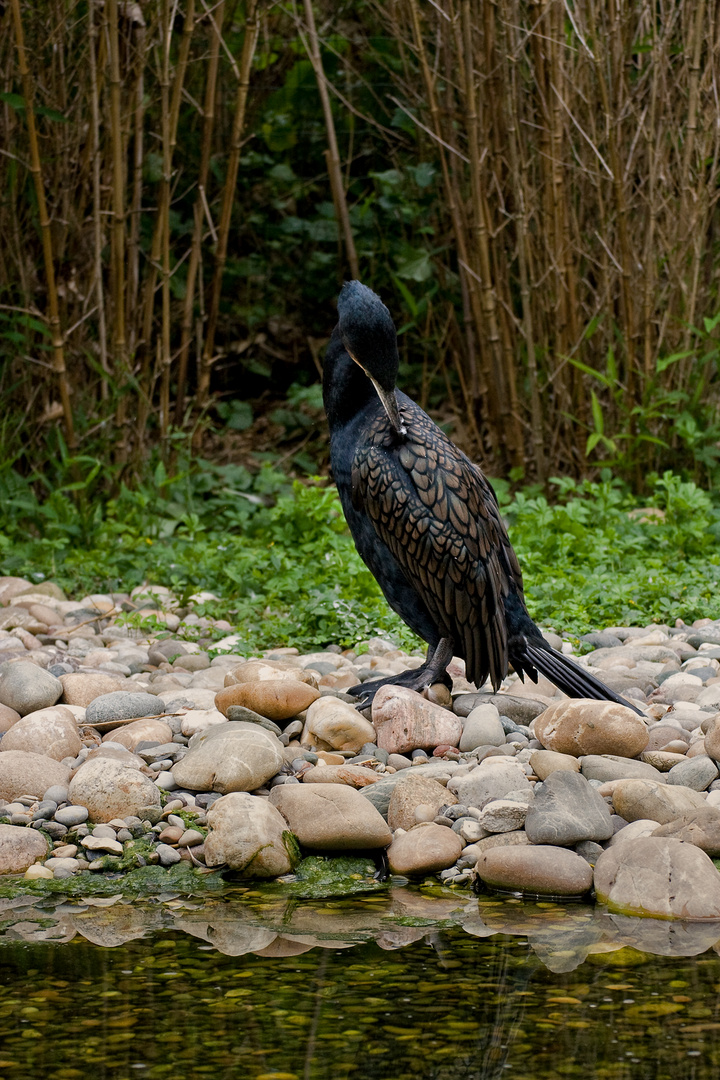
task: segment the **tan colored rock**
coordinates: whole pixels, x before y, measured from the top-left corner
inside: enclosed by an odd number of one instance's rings
[[[164,721],[158,719],[148,718],[133,721],[121,727],[115,728],[103,736],[103,740],[117,743],[132,751],[142,742],[151,742],[166,743],[172,741],[173,732],[169,725]]]
[[[155,822],[160,818],[162,810],[159,790],[149,778],[130,764],[105,757],[99,757],[91,761],[87,761],[75,772],[69,785],[69,799],[73,804],[87,807],[91,822],[108,822],[115,818],[125,818],[132,815]]]
[[[0,754],[0,798],[10,801],[21,795],[33,795],[41,798],[50,787],[56,785],[67,787],[71,770],[54,759],[41,754],[16,750],[11,750]]]
[[[0,704],[0,735],[5,734],[20,718],[20,713],[10,707]]]
[[[137,686],[122,677],[99,673],[72,673],[59,676],[63,687],[61,702],[86,707],[96,698],[118,690],[137,690]]]
[[[184,736],[190,737],[215,725],[227,722],[227,717],[218,710],[214,708],[208,709],[194,709],[187,712],[183,717],[181,723],[181,731]]]
[[[437,815],[441,807],[457,804],[457,797],[443,785],[428,777],[412,775],[412,770],[406,770],[409,774],[396,784],[390,797],[388,812],[388,824],[393,831],[399,828],[410,830],[416,823],[415,810],[422,805],[428,806],[432,811],[430,821]]]
[[[274,734],[257,724],[238,721],[228,721],[224,724],[214,725],[192,737],[188,754],[173,766],[172,771],[175,780],[182,787],[202,791],[215,791],[225,794],[235,791],[252,791],[260,787],[280,771],[284,762],[283,746]]]
[[[707,805],[684,814],[676,820],[655,828],[652,836],[670,837],[690,843],[698,847],[711,857],[720,857],[720,808],[712,805]]]
[[[611,754],[631,758],[637,757],[648,745],[648,732],[644,721],[628,707],[612,702],[606,702],[587,699],[565,699],[549,706],[533,723],[534,733],[546,749],[575,756]]]
[[[403,687],[390,684],[382,687],[375,694],[372,705],[372,722],[377,733],[376,742],[378,747],[392,753],[404,754],[416,749],[433,749],[441,744],[457,748],[462,732],[462,722],[460,718],[448,710],[429,701],[416,692]]]
[[[271,878],[287,873],[293,868],[292,852],[294,843],[289,835],[288,825],[280,812],[265,799],[259,799],[246,793],[234,792],[220,798],[209,808],[207,816],[209,832],[205,842],[205,861],[207,866],[228,865],[231,869],[242,872],[246,877]]]
[[[0,576],[0,606],[8,605],[12,598],[32,589],[32,583],[25,579],[19,577],[7,576]]]
[[[310,706],[320,695],[319,691],[306,683],[284,679],[259,681],[254,683],[247,682],[235,684],[218,692],[215,697],[215,707],[226,716],[230,705],[242,705],[277,723],[288,720]]]
[[[519,845],[528,845],[530,842],[524,830],[518,830],[509,832],[495,834],[483,838],[476,842],[473,846],[477,848],[482,852],[498,847],[513,847]]]
[[[593,874],[591,866],[579,855],[569,849],[550,845],[533,846],[520,844],[492,848],[483,851],[476,865],[475,873],[487,884],[495,888],[533,895],[581,896],[592,888]]]
[[[248,682],[287,680],[294,682],[300,682],[318,688],[318,673],[313,671],[304,669],[290,662],[265,660],[253,660],[244,662],[226,673],[224,680],[225,687]]]
[[[125,747],[111,742],[103,743],[91,750],[83,763],[100,758],[108,758],[122,762],[134,768],[139,769],[146,768],[146,761]]]
[[[651,819],[663,824],[673,821],[696,808],[705,806],[705,800],[701,794],[683,786],[660,784],[654,781],[635,779],[615,781],[612,794],[614,812],[629,822],[641,819]]]
[[[42,754],[59,761],[67,757],[76,757],[83,745],[79,736],[77,723],[72,713],[62,706],[53,706],[28,714],[14,724],[0,741],[0,753],[14,750]]]
[[[39,859],[47,858],[48,849],[46,840],[35,830],[7,825],[0,825],[0,874],[19,874],[24,872]]]
[[[340,749],[358,752],[365,743],[374,743],[376,736],[375,728],[355,707],[332,696],[319,698],[311,704],[307,711],[305,724],[300,741],[304,747],[322,749]]]
[[[705,753],[715,761],[720,761],[720,713],[718,713],[708,727],[705,734],[704,743]]]
[[[609,847],[599,858],[595,867],[594,881],[598,900],[623,914],[682,919],[689,921],[720,920],[720,876],[709,857],[697,847],[673,838],[650,836]]]
[[[303,783],[330,783],[345,784],[354,788],[359,789],[378,782],[380,777],[373,770],[356,765],[325,765],[321,767],[311,767],[304,772],[302,777]]]
[[[577,758],[571,755],[548,750],[535,750],[530,759],[530,765],[535,775],[543,782],[552,772],[561,770],[579,772],[580,764]]]
[[[391,842],[392,834],[385,821],[369,800],[357,791],[345,785],[325,784],[276,785],[271,791],[270,802],[282,813],[301,845],[316,850],[356,850],[385,847]]]
[[[422,823],[413,826],[409,831],[396,834],[387,852],[389,865],[392,873],[415,876],[435,873],[453,866],[461,854],[463,847],[462,839],[450,828],[432,823]]]
[[[62,617],[57,611],[45,604],[32,603],[28,608],[29,614],[39,622],[45,624],[48,628],[60,625],[63,621]]]
[[[665,750],[647,750],[642,753],[640,757],[641,762],[649,764],[661,772],[668,772],[672,767],[685,759],[685,755],[683,754],[669,752]]]

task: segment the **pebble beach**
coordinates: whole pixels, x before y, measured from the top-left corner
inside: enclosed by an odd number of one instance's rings
[[[0,873],[2,882],[117,875],[151,864],[169,868],[184,861],[200,871],[231,870],[239,879],[290,882],[302,859],[320,855],[374,855],[399,884],[435,878],[446,886],[533,897],[594,898],[612,912],[689,921],[720,920],[720,780],[720,620],[641,627],[607,627],[575,644],[547,634],[550,643],[568,653],[591,649],[577,658],[617,693],[631,699],[644,715],[616,703],[568,699],[542,678],[536,686],[510,675],[496,695],[467,683],[462,660],[451,662],[452,692],[438,684],[424,696],[393,685],[378,690],[370,710],[359,711],[347,688],[419,665],[423,656],[409,656],[377,637],[349,651],[334,645],[309,654],[287,646],[257,658],[241,656],[242,635],[228,623],[194,614],[194,607],[212,598],[202,593],[182,606],[167,587],[145,586],[127,594],[98,594],[69,600],[55,583],[0,577]]]

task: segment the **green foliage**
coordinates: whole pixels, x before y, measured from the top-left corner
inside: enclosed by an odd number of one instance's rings
[[[144,582],[171,586],[183,606],[197,590],[209,590],[222,599],[194,607],[196,614],[227,618],[239,636],[235,651],[249,653],[287,643],[307,649],[333,642],[349,647],[375,634],[386,635],[408,650],[421,644],[386,604],[377,585],[353,547],[334,488],[319,479],[294,483],[267,463],[255,475],[242,466],[187,462],[170,476],[160,461],[134,492],[123,486],[115,499],[71,500],[70,458],[58,470],[59,485],[42,500],[35,493],[36,484],[7,469],[0,473],[0,499],[6,512],[0,534],[0,573],[52,578],[73,595],[109,589],[125,591]],[[555,502],[531,487],[512,496],[508,482],[496,482],[497,495],[523,569],[529,609],[537,622],[579,634],[604,625],[720,616],[720,509],[697,485],[669,472],[653,477],[654,491],[646,514],[625,485],[605,471],[599,482],[554,479]],[[76,458],[88,493],[97,479],[98,461]],[[211,644],[224,634],[187,625],[181,632]],[[163,628],[154,616],[128,615],[127,622],[147,631]]]

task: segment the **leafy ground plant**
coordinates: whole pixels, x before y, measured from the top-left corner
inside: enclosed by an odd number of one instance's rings
[[[41,503],[28,483],[15,476],[4,481],[5,520],[0,531],[0,573],[56,580],[70,595],[131,588],[144,582],[170,585],[184,607],[197,590],[209,590],[220,599],[195,606],[194,613],[226,618],[239,633],[241,651],[252,652],[287,643],[307,649],[334,642],[348,647],[379,633],[412,650],[421,644],[388,607],[376,583],[353,547],[334,488],[319,478],[309,483],[292,482],[268,465],[253,475],[241,466],[200,462],[169,477],[160,465],[145,484],[104,503],[95,501],[89,509],[57,491]],[[530,488],[512,495],[504,482],[494,485],[522,566],[530,612],[538,623],[578,635],[601,626],[720,617],[720,510],[705,491],[669,472],[653,479],[653,498],[642,503],[606,471],[598,482],[554,479],[552,500]],[[198,628],[185,627],[186,636],[199,635]]]

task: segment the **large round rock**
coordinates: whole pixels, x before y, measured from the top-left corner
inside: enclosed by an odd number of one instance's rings
[[[69,785],[69,799],[74,804],[88,808],[90,820],[97,823],[130,816],[157,821],[160,817],[162,808],[159,790],[149,777],[124,762],[104,757],[98,757],[83,764],[75,773]]]
[[[624,914],[693,920],[720,920],[720,876],[710,858],[699,848],[678,839],[652,836],[627,841],[609,848],[599,857],[595,867],[595,887],[598,899],[613,909]]]
[[[307,710],[305,725],[301,738],[302,745],[319,749],[338,749],[358,752],[367,742],[374,742],[376,735],[374,726],[360,714],[355,707],[332,696],[319,697]]]
[[[266,800],[241,792],[234,792],[220,798],[209,808],[207,816],[209,832],[204,845],[205,865],[214,866],[225,864],[248,877],[273,878],[290,871],[294,865],[291,856],[294,842],[290,836],[287,823],[280,812]]]
[[[612,794],[613,808],[616,814],[630,822],[641,819],[650,819],[662,824],[666,824],[697,808],[702,808],[706,805],[704,797],[692,789],[675,785],[660,784],[654,781],[634,779],[616,781]]]
[[[29,713],[50,707],[57,702],[63,691],[61,681],[33,662],[21,660],[10,664],[0,679],[0,702],[24,716]]]
[[[515,846],[494,847],[482,853],[475,867],[477,875],[487,884],[498,889],[535,895],[579,896],[591,889],[593,878],[592,869],[588,862],[579,855],[565,848],[547,845],[537,846],[519,844]]]
[[[23,872],[38,859],[47,858],[48,848],[47,842],[37,831],[9,825],[0,825],[0,874],[17,874]]]
[[[92,725],[103,724],[156,716],[164,712],[164,704],[157,696],[143,692],[131,692],[125,689],[103,694],[93,699],[86,708],[85,722]]]
[[[608,840],[613,834],[613,825],[609,808],[602,797],[580,773],[559,770],[550,774],[536,794],[528,809],[525,826],[529,841],[533,844],[546,844],[568,847],[585,840],[600,842]]]
[[[283,747],[276,736],[259,725],[240,721],[230,721],[203,730],[191,739],[188,754],[171,769],[178,786],[201,791],[215,791],[224,794],[237,791],[251,791],[262,786],[281,769],[284,763]]]
[[[53,758],[46,755],[16,750],[10,750],[0,754],[0,798],[10,801],[22,795],[33,795],[41,799],[44,793],[53,785],[67,786],[71,770]]]
[[[133,721],[123,726],[110,730],[103,738],[103,742],[111,742],[116,743],[132,751],[139,745],[144,742],[164,744],[172,741],[172,728],[164,721],[153,717]]]
[[[384,819],[374,806],[355,789],[342,785],[301,784],[297,785],[282,785],[272,788],[269,801],[277,807],[302,845],[315,850],[355,850],[385,847],[391,843],[392,834]]]
[[[307,683],[284,679],[277,679],[254,682],[244,682],[226,687],[217,693],[215,699],[215,707],[226,716],[229,707],[233,705],[241,705],[277,723],[288,720],[311,705],[320,695],[319,691]]]
[[[394,685],[387,685],[380,688],[374,696],[372,706],[372,721],[377,733],[377,746],[389,753],[403,754],[418,748],[431,749],[441,745],[457,746],[462,732],[462,724],[460,718],[446,709],[427,700],[413,690]]]
[[[76,757],[82,748],[77,722],[71,711],[63,706],[54,706],[28,714],[12,726],[0,742],[0,752],[7,752],[13,750],[42,754],[59,761],[67,757]]]
[[[631,708],[612,702],[606,702],[587,699],[567,699],[551,705],[533,721],[533,732],[545,748],[577,757],[594,754],[612,754],[635,759],[646,747],[648,742],[648,730],[643,720]]]
[[[388,860],[390,868],[393,873],[411,876],[435,873],[453,866],[462,852],[463,844],[458,834],[443,826],[432,823],[416,825],[408,831],[396,835],[388,850]]]

